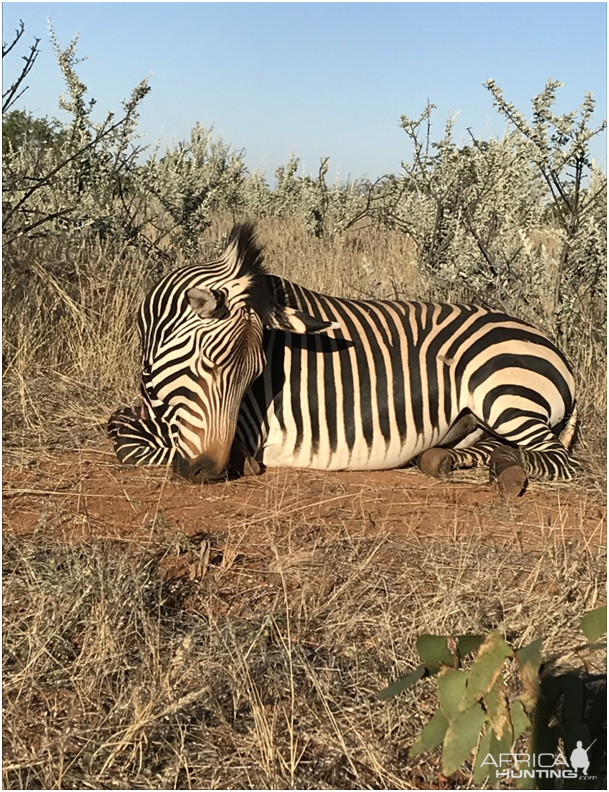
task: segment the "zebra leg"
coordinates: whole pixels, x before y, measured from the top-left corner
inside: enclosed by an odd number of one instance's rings
[[[455,467],[459,467],[458,460],[454,460],[448,447],[433,447],[421,453],[415,461],[422,472],[433,477],[441,478],[449,474]],[[482,436],[482,431],[477,428],[476,421],[473,415],[468,411],[456,420],[443,440],[443,446],[453,447],[460,444],[467,446],[474,445],[479,437]]]
[[[150,416],[146,408],[142,406],[119,409],[111,416],[107,427],[108,433],[114,443],[115,451],[121,464],[142,466],[147,465],[164,465],[169,463],[173,457],[174,451],[169,425]]]
[[[521,449],[504,445],[500,445],[492,452],[489,462],[490,482],[496,482],[499,492],[506,497],[519,497],[525,491],[528,479],[524,467],[524,461]]]
[[[470,468],[489,465],[494,452],[504,446],[500,440],[487,436],[470,447],[447,449],[450,456],[453,469],[459,469]]]
[[[519,424],[511,427],[509,431],[502,430],[501,434],[510,445],[504,445],[493,451],[490,461],[490,471],[491,481],[496,480],[500,492],[508,496],[518,496],[525,490],[527,480],[572,480],[575,471],[573,463],[563,442],[573,441],[576,420],[573,416],[567,423],[568,431],[563,430],[558,437],[541,417],[530,413],[521,416]]]
[[[241,477],[259,475],[263,472],[263,468],[253,456],[249,454],[244,444],[235,438],[232,445],[227,468],[228,477]]]
[[[507,497],[517,497],[524,492],[528,480],[572,480],[574,472],[574,465],[566,449],[548,428],[545,438],[525,447],[512,446],[494,438],[487,438],[468,448],[456,449],[434,448],[425,452],[418,458],[417,463],[422,472],[435,477],[442,477],[459,468],[466,468],[484,465],[489,465],[491,482],[496,482],[500,492]]]
[[[507,431],[502,427],[490,427],[513,448],[505,451],[503,457],[497,451],[497,456],[490,461],[496,467],[503,467],[502,457],[521,466],[530,480],[572,480],[575,470],[567,448],[561,441],[564,436],[564,431],[558,438],[542,417],[530,414],[523,414],[518,424]]]
[[[545,440],[519,447],[522,467],[530,480],[561,480],[568,481],[572,480],[575,474],[575,466],[566,449],[550,431],[548,436]]]
[[[445,476],[457,469],[466,469],[490,464],[492,453],[503,445],[499,440],[486,436],[470,446],[462,448],[449,448],[435,447],[424,452],[417,458],[417,463],[422,472],[437,478]]]

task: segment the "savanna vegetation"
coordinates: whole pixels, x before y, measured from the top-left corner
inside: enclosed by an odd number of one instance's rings
[[[606,126],[594,121],[594,97],[588,93],[577,111],[559,116],[554,110],[560,83],[550,80],[525,115],[511,104],[492,80],[485,83],[488,98],[509,125],[502,139],[455,142],[452,117],[439,137],[431,103],[417,118],[401,117],[406,157],[398,172],[378,179],[328,182],[328,159],[322,159],[317,176],[303,174],[295,155],[275,173],[274,183],[245,166],[244,154],[197,122],[187,139],[164,151],[144,147],[137,133],[138,111],[151,89],[144,79],[116,111],[101,117],[78,74],[77,39],[64,48],[50,33],[66,88],[59,102],[67,120],[36,118],[15,104],[35,72],[38,39],[29,49],[21,73],[3,95],[3,433],[7,505],[4,542],[4,788],[472,788],[472,761],[447,780],[434,754],[409,757],[407,749],[435,708],[431,685],[408,692],[390,702],[377,701],[376,692],[417,664],[415,640],[420,633],[501,633],[515,646],[543,635],[564,668],[602,672],[602,657],[578,652],[580,617],[604,600],[603,520],[606,437],[606,176],[590,158],[590,140]],[[417,504],[396,535],[389,515],[379,523],[363,495],[330,514],[317,506],[350,494],[348,480],[311,474],[298,486],[286,476],[192,488],[169,482],[167,471],[118,471],[105,432],[106,420],[119,405],[134,402],[139,378],[137,307],[157,278],[177,266],[214,256],[235,219],[255,219],[270,271],[322,291],[344,296],[479,302],[504,309],[544,329],[572,361],[578,384],[580,481],[543,486],[553,499],[522,504],[470,503],[454,495],[438,520],[450,535],[437,534],[432,485],[392,477],[382,497]],[[201,509],[202,517],[177,517],[166,505],[167,492]],[[104,515],[91,506],[105,496],[98,471],[111,481]],[[24,29],[3,50],[3,58],[18,58]],[[300,506],[306,486],[318,494],[313,512]],[[138,529],[110,531],[115,514]],[[87,500],[83,488],[91,480],[100,488]],[[209,512],[209,501],[219,501],[221,520]],[[485,533],[488,524],[502,524],[504,533]],[[374,501],[374,487],[362,485]]]

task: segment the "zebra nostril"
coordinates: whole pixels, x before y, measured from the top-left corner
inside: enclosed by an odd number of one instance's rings
[[[182,478],[192,483],[200,484],[214,481],[220,478],[224,469],[219,467],[217,460],[207,455],[203,455],[194,460],[190,460],[180,454],[176,454],[173,461],[173,471]]]
[[[193,462],[190,466],[190,480],[197,483],[204,483],[216,480],[222,475],[222,468],[219,468],[217,460],[213,458],[204,455]]]

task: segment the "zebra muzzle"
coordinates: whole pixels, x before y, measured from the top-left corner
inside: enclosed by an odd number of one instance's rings
[[[182,478],[194,484],[206,483],[215,481],[222,477],[225,470],[225,462],[219,464],[217,459],[205,453],[192,461],[179,454],[175,454],[173,462],[173,471]]]

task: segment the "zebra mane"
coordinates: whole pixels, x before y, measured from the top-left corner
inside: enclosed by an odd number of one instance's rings
[[[274,295],[269,283],[269,274],[264,262],[264,255],[263,250],[257,240],[253,222],[244,222],[234,226],[228,237],[226,251],[235,262],[238,268],[235,272],[236,278],[246,277],[250,280],[247,290],[247,302],[259,315],[266,322],[271,320],[273,309]]]
[[[228,237],[226,250],[232,252],[239,267],[236,276],[250,275],[256,280],[268,274],[264,262],[264,256],[263,251],[256,238],[254,226],[250,221],[234,225]]]

